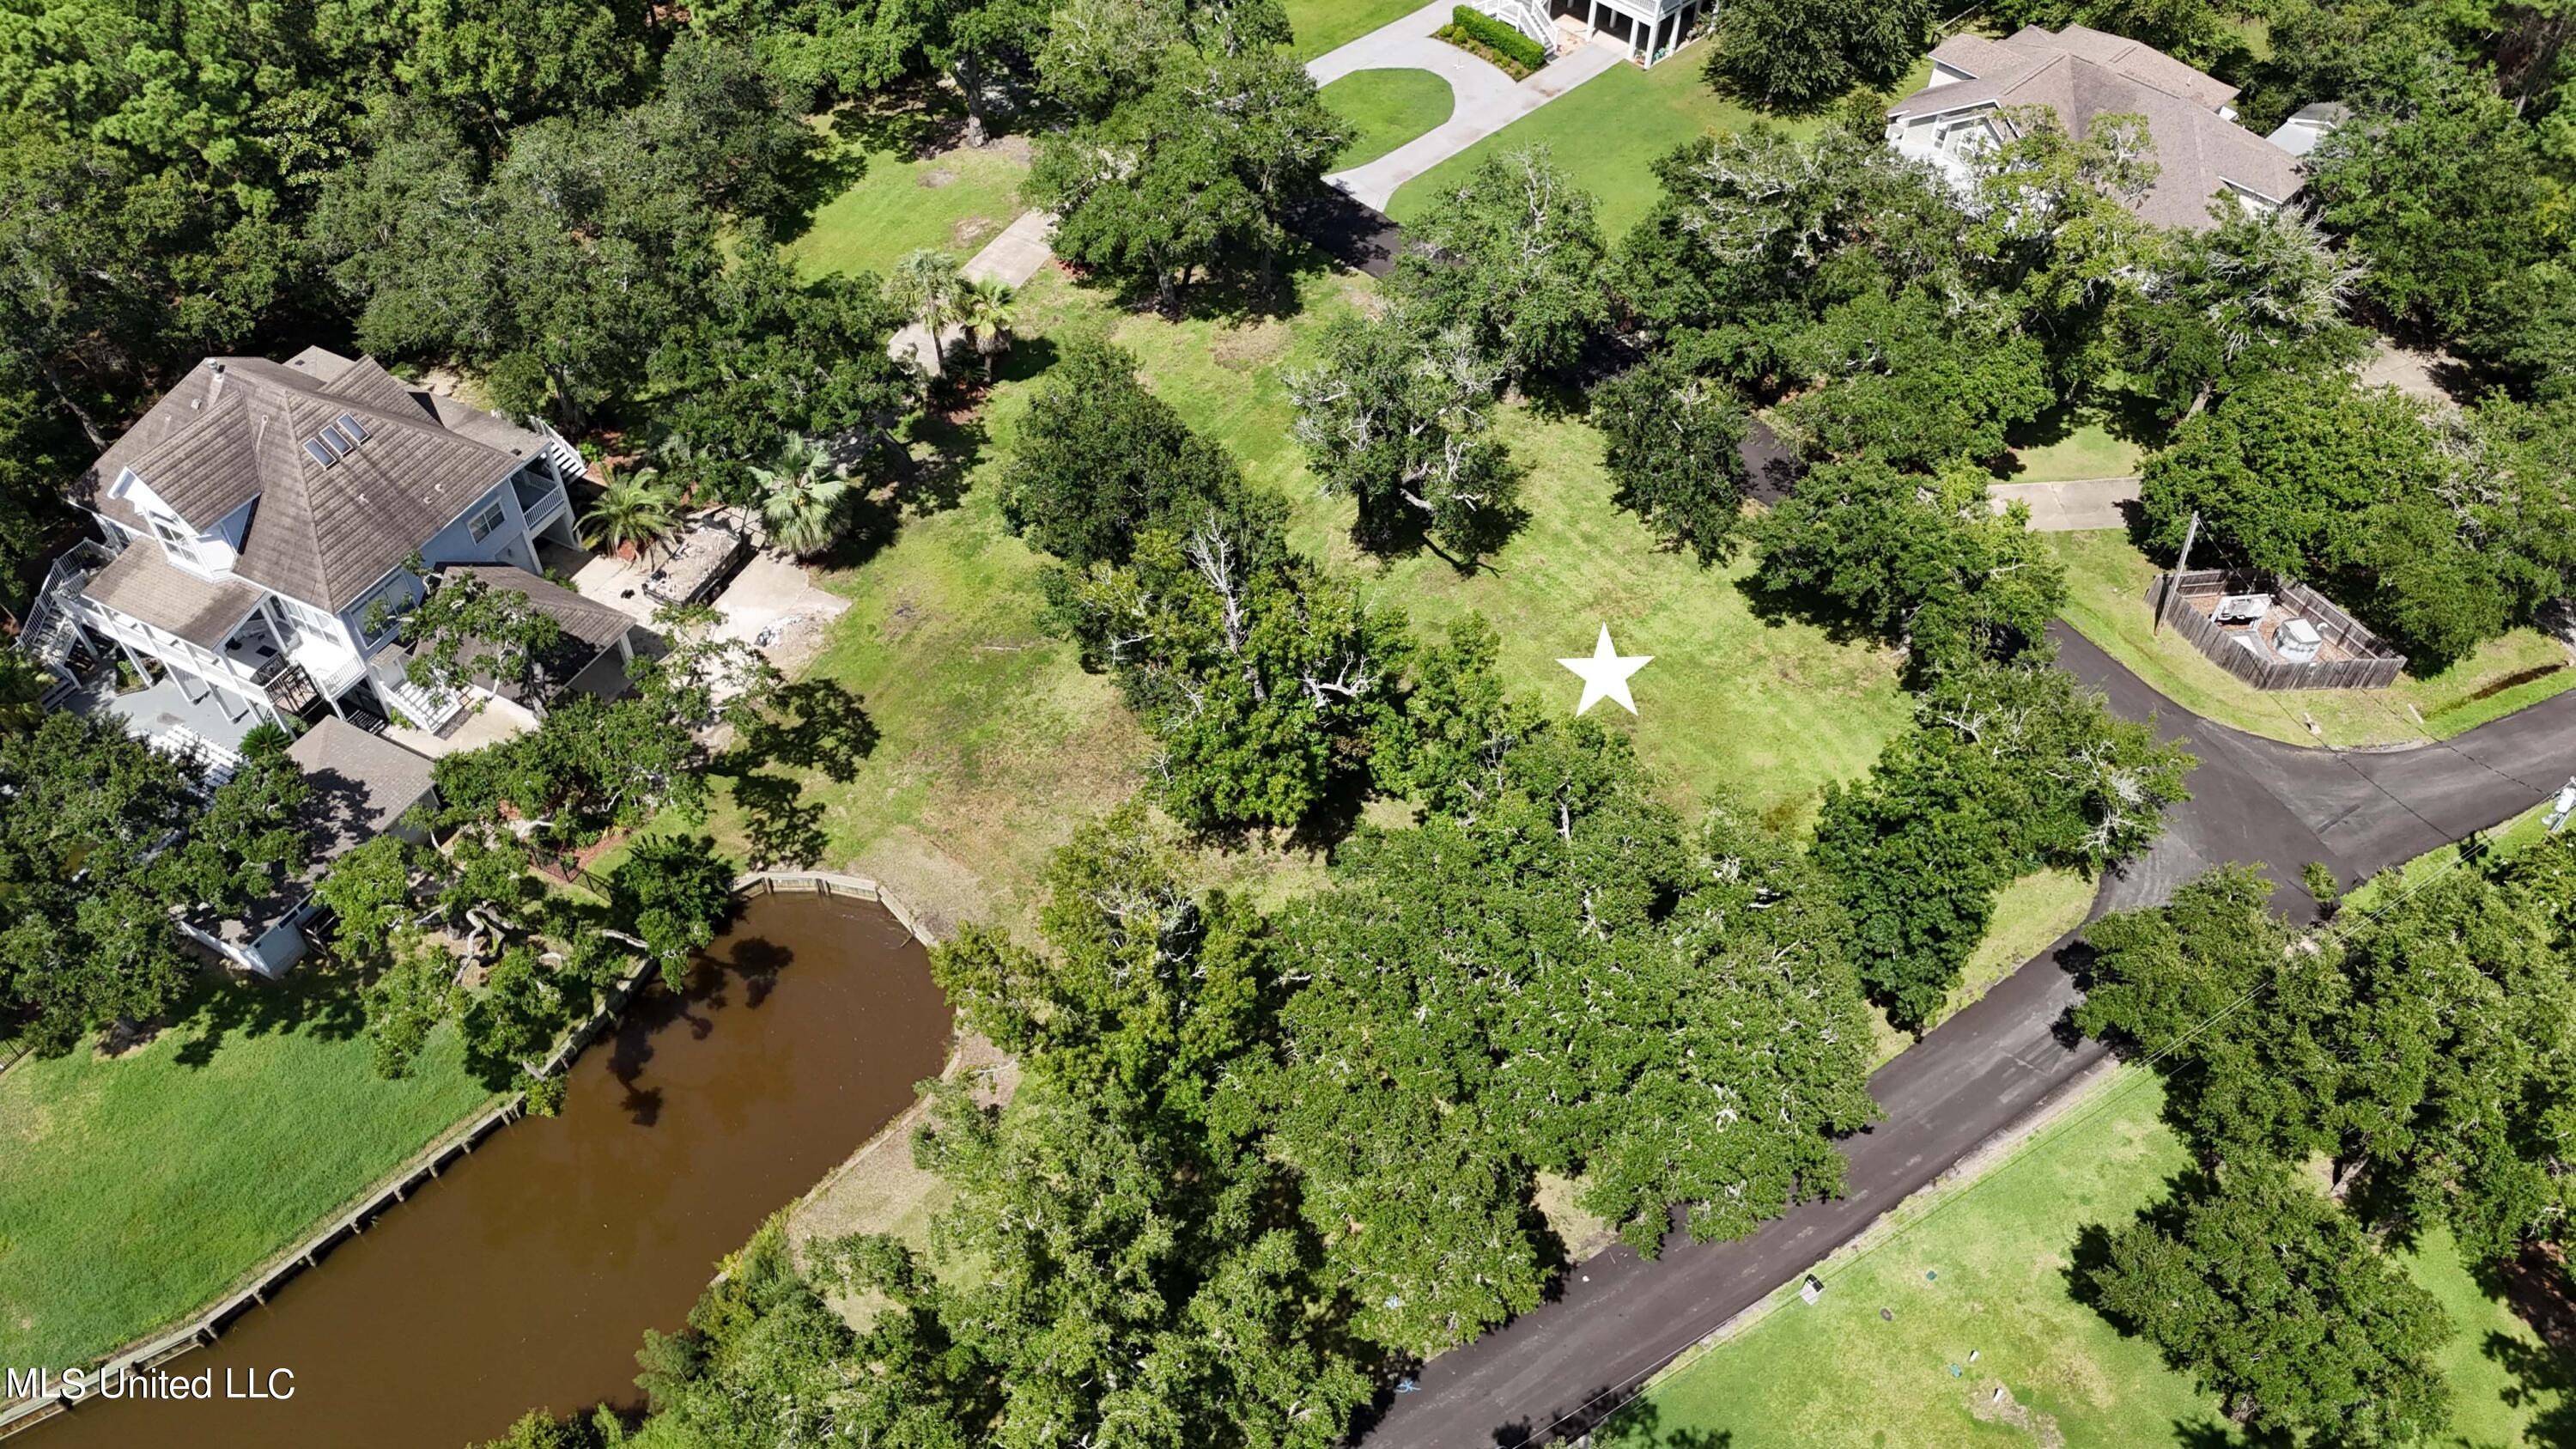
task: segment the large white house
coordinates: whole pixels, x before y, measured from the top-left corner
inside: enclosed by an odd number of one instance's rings
[[[2235,89],[2147,45],[2071,24],[2054,33],[2032,25],[1999,41],[1971,35],[1950,35],[1931,52],[1932,71],[1926,86],[1888,109],[1887,139],[1900,153],[1932,163],[1963,184],[1979,151],[2013,137],[2012,109],[2030,106],[2048,107],[2074,136],[2083,137],[2096,117],[2131,113],[2146,117],[2159,171],[2155,183],[2134,206],[2140,218],[2158,225],[2197,229],[2212,227],[2211,199],[2226,195],[2251,208],[2271,211],[2291,201],[2304,183],[2302,156],[2341,113],[2334,107],[2310,107],[2268,139],[2236,123]]]
[[[537,607],[572,616],[575,635],[600,634],[582,600],[538,577],[540,544],[576,545],[565,484],[582,466],[578,452],[544,425],[525,426],[408,385],[370,358],[348,359],[316,346],[284,362],[248,357],[206,359],[156,403],[85,475],[80,495],[102,532],[56,562],[21,638],[61,679],[74,707],[110,708],[163,748],[200,750],[220,766],[253,724],[334,716],[374,729],[392,720],[433,732],[456,721],[465,701],[406,681],[394,622],[428,587],[414,570],[485,566],[521,583]],[[117,693],[111,664],[120,655],[148,687]]]

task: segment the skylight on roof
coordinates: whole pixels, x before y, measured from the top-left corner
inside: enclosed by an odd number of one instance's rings
[[[325,468],[334,466],[338,460],[337,454],[327,448],[319,440],[307,440],[303,445],[308,454],[318,463]]]
[[[344,412],[337,419],[337,426],[353,441],[363,441],[367,436],[365,429],[353,415]]]

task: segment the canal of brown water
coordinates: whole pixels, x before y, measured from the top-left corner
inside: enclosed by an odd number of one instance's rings
[[[169,1362],[171,1375],[208,1375],[216,1394],[291,1370],[292,1399],[88,1403],[11,1441],[35,1449],[174,1444],[329,1449],[356,1444],[452,1449],[498,1435],[531,1406],[566,1414],[602,1402],[634,1404],[635,1353],[647,1327],[675,1332],[724,1255],[913,1101],[913,1085],[942,1067],[951,1017],[919,947],[882,909],[850,900],[785,893],[753,899],[700,965],[684,998],[654,988],[574,1064],[562,1115],[513,1123],[233,1325],[215,1345]]]

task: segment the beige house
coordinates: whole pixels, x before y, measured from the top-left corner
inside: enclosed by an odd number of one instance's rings
[[[2340,113],[2333,107],[2310,107],[2269,139],[2236,123],[2235,89],[2147,45],[2073,24],[2056,33],[2031,26],[1999,41],[1972,35],[1951,35],[1932,51],[1929,83],[1888,110],[1887,140],[1901,153],[1930,163],[1964,186],[1979,152],[2014,136],[2010,110],[2046,106],[2079,139],[2097,117],[2127,113],[2145,116],[2159,169],[2156,182],[2134,207],[2143,221],[2192,230],[2213,226],[2209,203],[2222,195],[2257,210],[2275,210],[2294,199],[2304,183],[2302,156]]]

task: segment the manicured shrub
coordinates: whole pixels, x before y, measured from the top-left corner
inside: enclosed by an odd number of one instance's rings
[[[1535,71],[1546,63],[1546,52],[1540,44],[1517,29],[1468,5],[1454,6],[1452,29],[1520,65],[1527,71]]]

